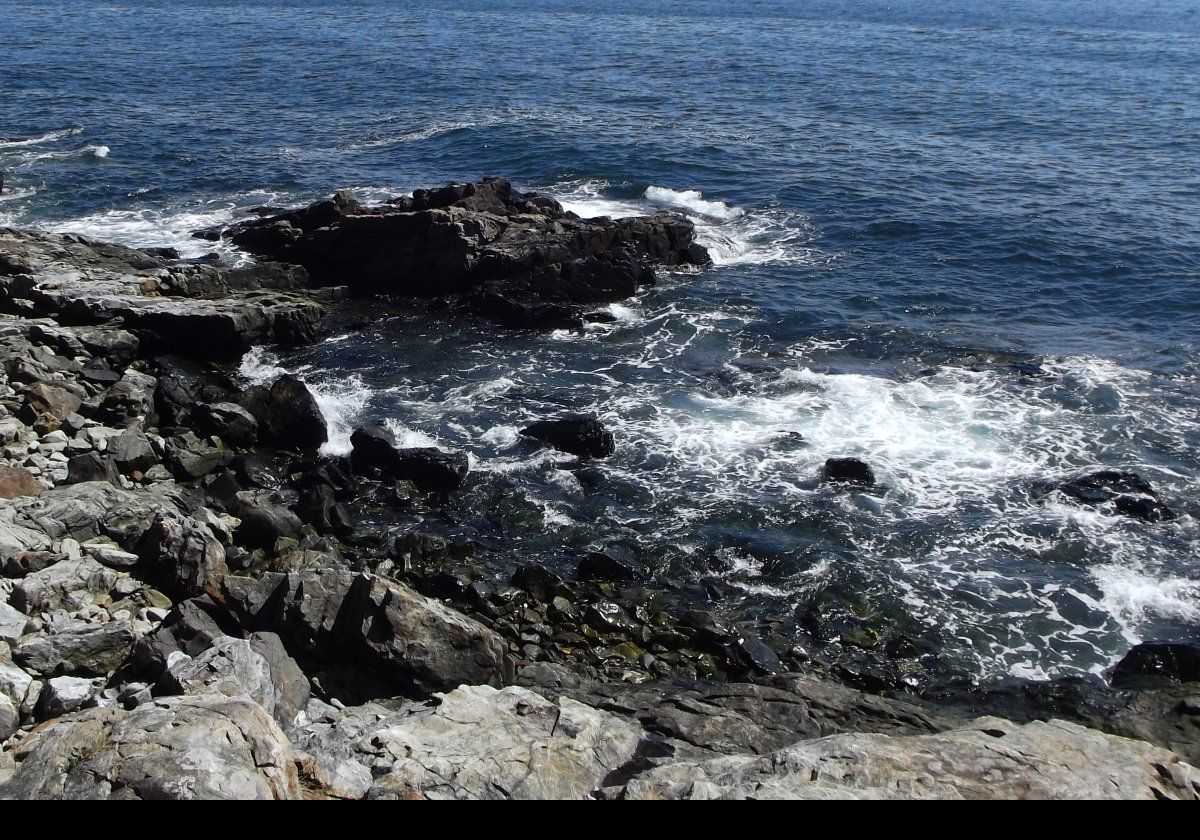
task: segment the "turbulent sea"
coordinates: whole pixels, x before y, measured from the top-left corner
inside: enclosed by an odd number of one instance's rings
[[[799,615],[829,593],[941,650],[944,667],[982,680],[1102,672],[1139,639],[1200,639],[1200,13],[1194,1],[1020,0],[980,2],[547,2],[30,2],[0,1],[0,167],[7,175],[0,221],[201,255],[213,247],[189,235],[259,205],[308,202],[347,185],[371,200],[496,173],[555,196],[580,215],[621,215],[668,207],[690,215],[716,261],[711,270],[663,275],[658,286],[586,331],[528,335],[465,322],[434,306],[377,302],[366,328],[300,351],[256,350],[240,367],[247,380],[298,370],[317,388],[334,434],[329,449],[344,452],[352,425],[381,416],[406,440],[469,451],[477,478],[434,528],[475,538],[495,574],[531,558],[568,573],[589,544],[619,541],[638,548],[663,577],[684,581],[715,575],[729,582],[736,614],[800,633]],[[1179,518],[1153,525],[1036,494],[1034,485],[1102,466],[1134,470],[1153,482]],[[517,437],[523,423],[568,409],[599,413],[619,441],[598,488],[582,485],[560,455],[539,451]],[[870,493],[833,492],[817,480],[822,462],[834,456],[859,456],[874,465],[882,487]]]

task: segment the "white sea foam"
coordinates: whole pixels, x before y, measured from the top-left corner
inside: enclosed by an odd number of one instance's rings
[[[811,225],[802,215],[775,208],[748,211],[719,200],[709,199],[697,190],[678,190],[657,186],[649,186],[639,199],[612,199],[605,194],[611,186],[606,181],[587,180],[564,183],[549,189],[565,209],[584,218],[606,216],[617,218],[642,215],[665,208],[684,213],[696,224],[696,240],[706,247],[716,266],[813,263],[829,260],[809,245],[814,235]]]
[[[48,132],[42,135],[30,138],[15,140],[6,140],[0,139],[0,151],[36,146],[59,141],[67,137],[80,134],[84,129],[80,126],[71,128]]]
[[[254,347],[244,356],[239,367],[239,373],[249,385],[268,385],[284,374],[292,373],[303,379],[316,400],[326,423],[329,439],[321,448],[322,454],[347,455],[351,449],[350,438],[354,429],[364,421],[364,412],[374,393],[357,374],[337,376],[315,373],[309,368],[303,367],[291,371],[281,365],[278,356],[266,347]]]

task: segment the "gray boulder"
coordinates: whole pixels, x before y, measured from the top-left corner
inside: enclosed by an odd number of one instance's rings
[[[102,707],[63,717],[22,741],[12,754],[16,765],[9,780],[0,784],[0,799],[41,800],[86,799],[302,799],[293,749],[271,717],[249,699],[206,695],[159,700],[128,711]]]
[[[278,637],[273,634],[256,634],[247,640],[224,637],[217,639],[210,648],[194,658],[180,651],[171,655],[158,687],[167,693],[189,695],[215,693],[231,697],[248,696],[254,700],[283,727],[290,727],[308,703],[310,694],[308,681],[295,662],[287,654]]]
[[[678,761],[659,766],[627,783],[624,796],[633,799],[1200,799],[1200,772],[1169,751],[1059,721],[1021,725],[996,718],[981,718],[968,727],[934,735],[897,737],[879,734],[845,734],[799,743],[764,756],[730,756],[698,762]]]
[[[79,623],[76,628],[48,636],[29,638],[14,651],[14,660],[26,670],[47,677],[65,675],[108,676],[127,658],[135,640],[135,634],[130,621],[111,621],[98,624]]]
[[[498,690],[485,686],[468,686],[440,696],[436,705],[411,704],[398,712],[380,715],[381,707],[373,706],[347,710],[331,719],[313,724],[295,735],[299,747],[330,762],[352,759],[372,768],[376,777],[369,798],[489,799],[586,799],[634,760],[645,735],[637,726],[612,714],[587,707],[565,697],[553,702],[516,686]]]
[[[400,584],[377,576],[334,570],[314,570],[253,579],[225,577],[222,597],[244,628],[277,632],[291,647],[332,663],[365,665],[400,692],[420,697],[466,684],[500,685],[504,680],[506,647],[499,635],[475,621]]]

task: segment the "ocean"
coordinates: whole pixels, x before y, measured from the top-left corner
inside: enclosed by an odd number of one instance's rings
[[[529,559],[569,573],[590,545],[626,544],[673,583],[719,577],[732,592],[722,609],[803,642],[833,613],[895,629],[937,651],[944,675],[981,681],[1102,672],[1139,639],[1200,640],[1200,6],[1183,0],[948,2],[537,2],[60,2],[0,2],[0,170],[6,174],[0,221],[200,255],[215,247],[190,235],[260,205],[299,205],[348,186],[372,200],[493,173],[554,196],[581,215],[629,215],[666,207],[691,216],[715,266],[663,275],[654,290],[611,308],[611,323],[547,334],[507,332],[424,303],[372,301],[365,326],[304,349],[256,349],[239,368],[248,382],[296,370],[316,389],[333,432],[329,452],[344,452],[355,424],[383,417],[404,440],[468,451],[476,478],[436,521],[400,523],[475,540],[479,559],[498,578]],[[556,453],[534,452],[517,435],[523,423],[570,409],[598,413],[619,441],[599,486],[584,485]],[[1150,524],[1036,492],[1037,486],[1096,468],[1134,470],[1153,483],[1178,518]],[[873,465],[882,486],[873,492],[835,492],[817,478],[826,457],[859,456]]]

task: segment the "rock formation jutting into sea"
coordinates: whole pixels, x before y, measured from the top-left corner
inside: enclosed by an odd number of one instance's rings
[[[346,455],[323,454],[328,422],[302,377],[286,374],[249,388],[232,365],[255,346],[310,344],[329,328],[361,329],[382,298],[434,300],[454,317],[517,330],[580,329],[653,284],[662,269],[701,271],[711,262],[687,218],[674,213],[584,220],[548,196],[518,191],[501,177],[366,205],[347,190],[303,209],[263,208],[236,224],[196,232],[199,239],[232,244],[244,257],[238,264],[103,243],[77,235],[0,228],[0,798],[622,799],[1006,797],[1200,799],[1200,646],[1147,643],[1134,647],[1102,684],[1075,678],[1011,687],[916,690],[903,664],[922,655],[918,642],[897,634],[882,645],[843,633],[854,659],[791,644],[722,615],[720,580],[674,580],[619,545],[585,548],[563,542],[558,570],[523,560],[520,542],[491,547],[514,557],[511,577],[498,581],[471,563],[476,546],[426,529],[377,526],[396,510],[417,521],[457,516],[451,502],[476,475],[466,453],[400,442],[385,423],[354,429]],[[1084,507],[1107,506],[1146,528],[1177,516],[1141,476],[1109,469],[1036,488]],[[566,412],[542,417],[521,431],[528,445],[560,453],[581,481],[604,481],[599,465],[623,444],[597,417]],[[817,482],[860,489],[877,481],[870,464],[831,453]]]

